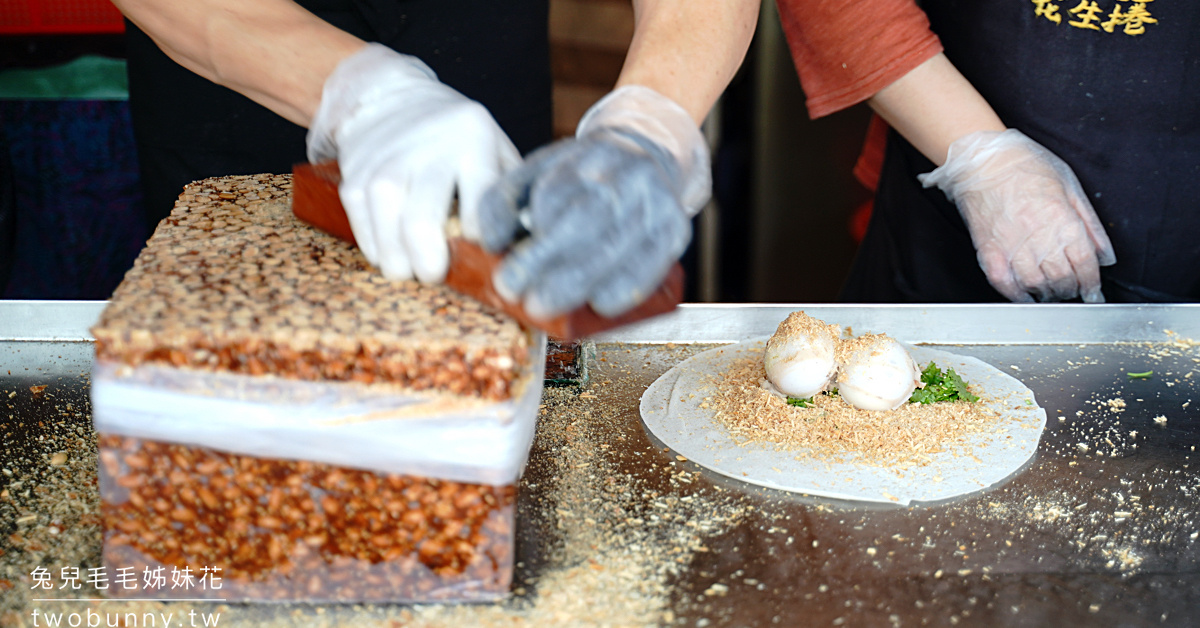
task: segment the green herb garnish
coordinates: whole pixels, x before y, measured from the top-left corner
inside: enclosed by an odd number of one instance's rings
[[[920,377],[925,386],[914,391],[909,402],[916,403],[929,404],[937,402],[963,400],[970,402],[977,402],[979,397],[971,393],[968,389],[967,383],[952,369],[943,370],[931,361],[923,370]]]
[[[1137,373],[1133,373],[1131,372],[1127,373],[1127,376],[1132,379],[1147,379],[1153,375],[1153,370]]]
[[[815,397],[803,398],[798,398],[790,396],[787,396],[787,401],[788,405],[796,407],[806,408],[815,406]],[[838,389],[835,387],[818,394],[830,397],[835,397],[839,395]]]

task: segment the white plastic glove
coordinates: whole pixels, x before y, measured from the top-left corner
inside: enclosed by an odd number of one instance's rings
[[[548,318],[587,303],[600,315],[616,316],[638,305],[658,287],[674,261],[684,252],[691,238],[691,217],[701,209],[711,195],[711,172],[707,143],[688,113],[671,99],[643,86],[624,86],[601,99],[581,119],[575,137],[539,149],[488,192],[480,208],[483,244],[492,251],[502,251],[527,230],[530,236],[517,242],[495,273],[493,283],[500,294],[510,301],[520,301],[533,317]]]
[[[1114,264],[1116,260],[1110,240],[1071,168],[1054,154],[1019,131],[1010,128],[1002,132],[988,131],[972,133],[951,144],[945,165],[918,177],[925,187],[937,186],[956,204],[970,232],[980,264],[993,288],[1012,301],[1021,302],[1066,300],[1081,296],[1084,302],[1103,303],[1099,267]]]
[[[437,282],[443,279],[448,269],[448,251],[444,229],[456,189],[464,236],[478,240],[479,232],[477,207],[482,194],[502,172],[520,163],[519,153],[485,107],[438,81],[434,72],[418,59],[397,53],[381,44],[372,44],[340,63],[324,85],[321,104],[306,139],[309,161],[338,159],[343,180],[338,191],[362,254],[389,278]]]

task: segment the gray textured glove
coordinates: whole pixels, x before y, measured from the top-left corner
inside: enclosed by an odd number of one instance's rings
[[[969,134],[952,143],[945,165],[917,178],[927,187],[938,186],[958,208],[970,232],[980,264],[993,288],[1014,302],[1057,301],[1081,297],[1086,302],[1102,302],[1099,267],[1116,263],[1111,243],[1072,169],[1052,152],[1013,128],[1002,132],[986,131]]]
[[[633,308],[656,290],[672,263],[684,252],[691,237],[691,217],[705,204],[712,190],[708,148],[696,124],[678,104],[646,87],[628,86],[616,90],[594,105],[580,122],[575,138],[542,147],[485,193],[479,209],[482,243],[491,251],[505,250],[526,231],[530,235],[514,244],[493,279],[497,291],[509,301],[521,301],[532,316],[545,319],[587,303],[600,315],[614,316]]]

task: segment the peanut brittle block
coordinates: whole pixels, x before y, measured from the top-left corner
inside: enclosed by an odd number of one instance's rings
[[[507,595],[512,579],[517,470],[499,472],[513,481],[469,481],[437,474],[449,467],[430,465],[428,474],[357,468],[359,452],[344,431],[322,448],[349,447],[350,463],[241,451],[239,441],[251,426],[239,424],[229,431],[229,448],[180,437],[183,419],[208,429],[204,417],[144,402],[163,392],[145,372],[180,374],[190,385],[170,399],[222,398],[228,378],[262,389],[255,401],[276,406],[297,384],[331,384],[377,397],[421,395],[464,401],[468,420],[483,421],[501,404],[529,426],[505,443],[488,440],[488,448],[528,452],[541,386],[540,339],[506,315],[447,288],[386,280],[350,245],[300,222],[292,215],[290,174],[210,178],[186,186],[169,217],[161,223],[94,327],[96,362],[92,406],[100,438],[100,480],[105,532],[104,559],[109,573],[136,573],[139,587],[110,587],[111,597],[279,601],[400,602],[495,600]],[[424,434],[440,429],[442,415],[388,419],[406,443],[412,440],[404,421],[425,421]],[[143,574],[189,574],[192,586],[146,588]],[[130,379],[149,393],[131,416],[123,406]],[[453,451],[464,429],[452,424],[438,446]],[[286,430],[302,420],[290,414],[269,428]],[[368,423],[367,438],[378,439],[382,423]],[[109,416],[122,413],[119,430],[108,431]]]
[[[196,369],[313,380],[395,384],[415,390],[435,390],[496,400],[507,398],[529,354],[530,335],[509,317],[445,287],[387,280],[370,266],[355,247],[299,222],[290,211],[291,175],[249,175],[208,179],[187,185],[169,217],[162,222],[116,291],[93,330],[97,358],[134,366],[150,362]]]
[[[233,601],[377,602],[447,602],[496,600],[506,596],[512,583],[516,486],[492,486],[405,475],[377,473],[320,463],[257,458],[194,447],[105,434],[100,438],[101,490],[105,533],[103,555],[108,574],[136,573],[134,586],[111,587],[106,593],[117,598],[200,598]],[[170,581],[151,587],[142,575],[160,570],[169,577],[186,569],[194,581],[187,588]]]

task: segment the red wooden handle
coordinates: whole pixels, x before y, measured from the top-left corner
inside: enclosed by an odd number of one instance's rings
[[[641,304],[625,314],[615,317],[603,317],[586,305],[549,320],[537,320],[528,315],[520,304],[511,303],[501,298],[492,287],[491,277],[503,257],[488,252],[475,243],[462,238],[450,238],[449,242],[450,264],[445,283],[452,288],[506,313],[528,326],[544,330],[551,336],[568,341],[672,311],[682,300],[684,285],[683,268],[677,263],[673,265],[661,286]],[[340,174],[336,161],[316,164],[296,164],[293,173],[293,212],[296,217],[336,237],[355,243],[354,236],[338,193]]]

